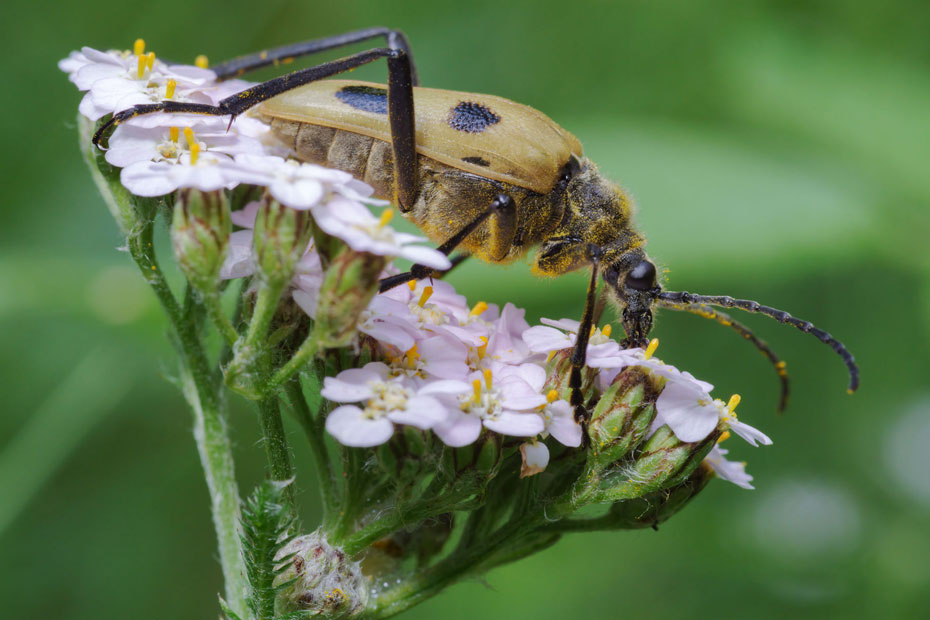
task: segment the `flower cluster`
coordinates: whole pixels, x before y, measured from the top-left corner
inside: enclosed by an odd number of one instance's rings
[[[321,395],[338,405],[325,420],[326,430],[344,446],[371,447],[386,443],[400,426],[409,426],[434,433],[446,446],[459,447],[474,443],[484,433],[520,438],[524,476],[544,471],[549,461],[548,437],[571,449],[584,444],[584,428],[575,420],[566,384],[554,370],[574,344],[580,324],[571,320],[546,320],[533,328],[524,320],[524,311],[508,303],[503,308],[482,302],[470,306],[447,282],[429,278],[373,296],[356,321],[357,333],[374,341],[376,360],[325,379]],[[346,173],[288,159],[293,154],[272,139],[267,124],[246,114],[234,120],[209,116],[154,114],[129,119],[112,131],[106,162],[121,169],[120,181],[137,196],[159,196],[186,189],[213,192],[248,185],[264,188],[265,199],[295,210],[309,212],[317,229],[355,252],[402,258],[439,270],[451,267],[446,255],[420,244],[425,239],[397,231],[389,225],[394,211],[387,207],[377,216],[369,208],[387,204],[371,197],[372,190]],[[93,122],[134,105],[168,99],[213,104],[249,85],[237,80],[220,83],[208,68],[163,64],[139,40],[132,52],[102,52],[85,47],[59,64],[85,96],[79,111]],[[736,396],[725,403],[710,396],[712,386],[653,357],[654,349],[624,349],[611,337],[610,325],[592,331],[588,346],[586,398],[595,403],[627,367],[638,367],[662,383],[648,436],[667,426],[681,442],[700,442],[716,431],[730,430],[753,445],[772,443],[764,434],[735,418]],[[252,201],[230,216],[240,229],[230,234],[219,276],[226,279],[249,277],[258,270],[253,229],[262,201]],[[311,317],[315,317],[325,274],[320,253],[309,238],[289,282],[292,300]],[[705,461],[720,477],[751,489],[744,466],[725,460],[726,450],[715,446]]]

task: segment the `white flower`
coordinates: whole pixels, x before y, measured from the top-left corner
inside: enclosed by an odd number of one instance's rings
[[[704,462],[708,464],[721,479],[731,482],[743,488],[752,490],[754,488],[751,482],[754,478],[746,472],[746,464],[741,462],[728,461],[725,456],[729,451],[715,445],[705,458]]]
[[[532,327],[522,333],[522,337],[532,352],[546,353],[574,347],[580,323],[570,319],[554,320],[542,318],[541,322],[545,325]],[[586,356],[586,365],[593,368],[616,367],[630,364],[634,359],[629,351],[621,349],[619,343],[610,339],[611,327],[608,323],[603,329],[594,328],[589,338]]]
[[[426,383],[420,386],[407,377],[391,377],[390,369],[382,362],[372,362],[360,369],[350,369],[325,379],[321,395],[335,402],[353,402],[366,401],[364,408],[353,405],[345,405],[337,408],[330,413],[325,422],[326,430],[342,444],[355,447],[370,447],[382,444],[393,435],[394,423],[410,425],[426,430],[443,421],[449,414],[435,395],[454,396],[469,389],[466,383],[448,380]]]
[[[234,154],[246,152],[261,153],[265,148],[261,141],[253,137],[240,134],[236,125],[228,131],[226,122],[216,117],[200,117],[191,125],[186,126],[182,131],[179,125],[169,126],[142,127],[137,125],[123,124],[116,127],[109,139],[109,147],[105,155],[107,162],[114,166],[125,167],[135,163],[148,161],[172,163],[179,163],[181,156],[189,153],[193,144],[197,144],[200,156],[205,153],[222,154],[230,157]]]
[[[522,460],[520,478],[531,476],[540,473],[546,469],[549,461],[549,452],[547,447],[544,442],[533,440],[521,444],[520,449]]]
[[[582,440],[582,427],[574,418],[574,411],[570,404],[562,399],[557,399],[557,393],[553,389],[547,396],[548,403],[542,408],[541,413],[545,426],[545,434],[551,435],[562,444],[569,447],[580,447]]]
[[[656,417],[652,424],[653,430],[667,424],[677,437],[683,442],[694,442],[703,440],[723,422],[725,428],[729,428],[752,445],[771,445],[771,439],[756,429],[737,420],[733,410],[739,401],[738,396],[734,396],[728,404],[712,398],[699,382],[684,379],[678,380],[671,380],[667,382],[656,402]]]
[[[244,153],[236,156],[236,163],[253,174],[252,184],[268,187],[269,193],[283,205],[296,209],[304,210],[332,202],[327,199],[329,194],[337,194],[354,202],[354,207],[359,208],[370,214],[358,201],[365,200],[373,203],[386,204],[369,198],[372,189],[345,172],[322,167],[317,165],[288,160],[276,156],[251,153]]]

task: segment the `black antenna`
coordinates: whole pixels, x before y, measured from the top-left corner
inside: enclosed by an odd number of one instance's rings
[[[831,347],[843,360],[848,369],[850,380],[848,390],[851,394],[859,387],[859,370],[852,355],[843,344],[834,338],[827,332],[815,327],[812,323],[795,317],[784,311],[760,304],[751,300],[734,299],[728,296],[714,296],[696,295],[685,292],[666,292],[659,292],[657,297],[660,301],[675,304],[704,304],[727,308],[737,308],[746,312],[762,314],[770,317],[780,322],[792,325],[803,332],[811,334],[825,344]]]
[[[779,378],[781,386],[780,399],[777,411],[782,413],[787,406],[790,393],[790,386],[785,364],[766,342],[757,337],[748,327],[733,319],[728,315],[705,304],[680,304],[660,299],[659,305],[665,308],[692,313],[705,318],[713,320],[724,326],[731,328],[744,338],[749,341],[772,363]]]

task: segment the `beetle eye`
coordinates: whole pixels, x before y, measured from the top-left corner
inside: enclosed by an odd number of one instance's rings
[[[633,269],[628,272],[625,279],[625,283],[627,287],[635,290],[644,291],[652,289],[656,286],[656,269],[653,263],[647,260],[643,260],[636,265]]]
[[[566,183],[579,173],[581,169],[581,164],[578,158],[573,153],[566,164],[562,168],[559,180],[562,183]]]

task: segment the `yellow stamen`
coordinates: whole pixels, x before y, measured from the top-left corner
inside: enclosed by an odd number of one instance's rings
[[[382,228],[388,224],[392,220],[394,213],[393,209],[387,207],[382,213],[379,220],[378,229]]]
[[[548,402],[551,403],[557,400],[558,398],[558,393],[557,391],[553,389],[548,392],[546,397]]]
[[[139,38],[134,41],[133,47],[133,55],[138,56],[143,54],[145,49],[145,42],[143,38]]]
[[[430,286],[425,286],[417,305],[422,308],[427,302],[433,293],[433,288]]]
[[[657,338],[653,338],[649,343],[645,351],[644,356],[644,360],[649,360],[654,354],[659,344],[659,340]]]
[[[603,336],[609,338],[612,332],[612,327],[609,323],[603,327],[601,331],[602,331]]]
[[[200,149],[200,145],[197,143],[195,143],[190,146],[190,164],[192,165],[196,164],[199,155]]]
[[[194,135],[193,130],[189,127],[185,127],[183,131],[184,136],[189,148],[192,148],[195,143]]]
[[[557,352],[558,351],[554,350],[552,352],[551,350],[547,357],[547,363],[551,361],[553,359]]]
[[[137,73],[137,77],[142,78],[144,74],[145,70],[146,62],[146,57],[142,54],[138,54]]]
[[[177,143],[179,138],[180,131],[179,127],[173,126],[169,128],[169,137],[172,142]]]
[[[717,441],[718,444],[723,442],[727,440],[731,435],[730,431],[724,431],[719,437]]]
[[[415,344],[405,353],[407,362],[407,369],[414,369],[416,366],[416,362],[420,356],[417,349],[417,344]]]
[[[411,280],[407,282],[407,285],[411,292],[413,292],[416,288],[417,284],[415,280]]]
[[[486,354],[488,342],[488,338],[483,336],[478,338],[484,343],[477,347],[477,351],[478,359],[481,360]]]
[[[195,66],[199,68],[205,69],[209,67],[208,56],[201,54],[196,57],[194,61]]]
[[[481,397],[481,381],[476,378],[473,382],[474,400],[479,401]]]
[[[168,79],[166,86],[166,99],[171,99],[174,94],[176,89],[177,83],[174,79]]]
[[[146,60],[146,65],[147,69],[151,71],[153,69],[154,63],[156,57],[154,52],[150,52],[145,56]]]
[[[485,369],[483,372],[485,380],[486,385],[489,390],[492,389],[492,371],[489,369]]]
[[[597,327],[594,325],[592,325],[590,330],[589,337],[590,338],[592,338],[595,334],[597,330]]]
[[[727,404],[727,408],[730,413],[733,413],[740,402],[741,398],[739,394],[733,394],[730,398]]]
[[[470,312],[470,316],[478,316],[485,312],[488,308],[488,304],[483,301],[479,301],[473,308]]]

